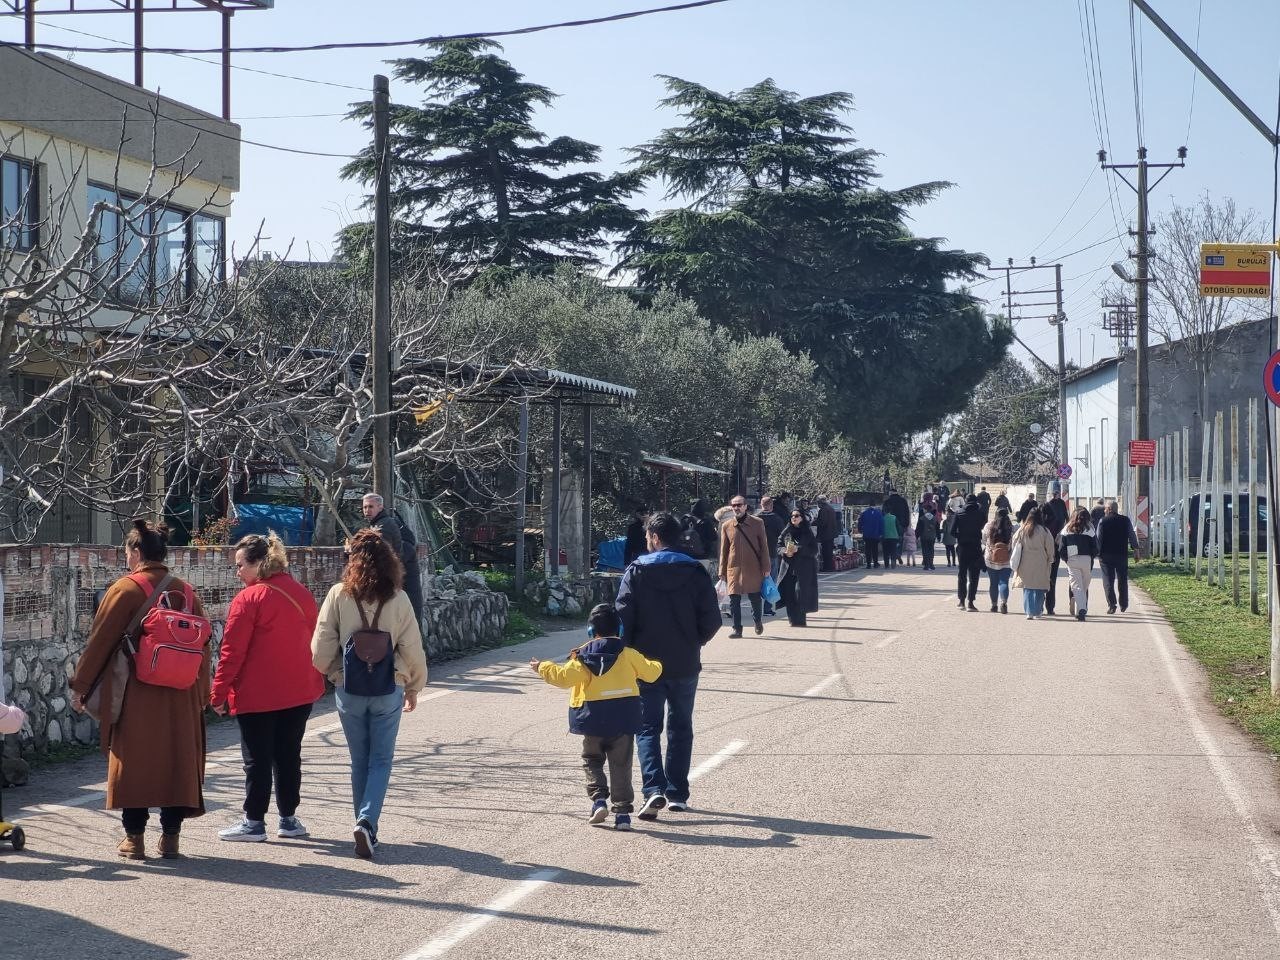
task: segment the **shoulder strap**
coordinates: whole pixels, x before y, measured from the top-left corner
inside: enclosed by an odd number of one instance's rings
[[[300,604],[286,591],[269,582],[263,581],[263,585],[283,596],[292,604],[299,614],[305,617],[305,614]]]
[[[742,530],[741,526],[738,527],[736,532],[740,533],[748,546],[750,547],[758,562],[763,562],[760,552],[755,546],[749,534]]]
[[[124,632],[124,636],[132,642],[134,636],[146,615],[154,606],[173,579],[173,575],[167,573],[150,592],[147,599],[135,614]],[[128,578],[146,592],[147,588],[146,581],[140,574],[132,574]]]
[[[379,602],[374,614],[371,626],[368,622],[365,625],[367,629],[377,630],[379,618],[384,606],[387,601],[383,600]]]
[[[370,630],[370,624],[364,609],[363,604],[359,599],[353,597],[358,612],[360,617],[363,630]],[[375,626],[376,624],[376,614],[375,616]],[[379,605],[379,612],[381,608]]]

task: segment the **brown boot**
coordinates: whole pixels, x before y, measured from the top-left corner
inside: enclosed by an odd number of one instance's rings
[[[176,859],[181,857],[179,850],[179,843],[180,835],[176,834],[162,833],[159,844],[159,852],[162,857],[168,859]]]
[[[136,834],[127,834],[124,840],[120,842],[117,849],[118,855],[124,858],[134,860],[146,860],[144,845],[144,834],[138,833]]]

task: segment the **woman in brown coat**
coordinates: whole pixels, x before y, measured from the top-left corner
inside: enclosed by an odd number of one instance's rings
[[[205,813],[203,795],[206,749],[204,711],[210,689],[210,652],[207,646],[195,685],[183,690],[138,682],[131,660],[122,708],[115,724],[104,714],[100,735],[102,750],[108,757],[106,809],[120,809],[126,836],[117,849],[121,857],[144,860],[144,832],[150,808],[159,807],[162,833],[158,851],[165,858],[177,857],[182,820]],[[112,683],[110,665],[124,632],[150,595],[127,576],[110,586],[92,623],[89,639],[70,684],[75,710],[84,711],[84,700],[102,674],[104,684]],[[131,574],[142,574],[153,589],[166,575],[167,527],[137,519],[124,540],[125,560]],[[165,591],[170,605],[180,610],[187,584],[174,577]],[[191,612],[204,615],[198,597]],[[102,703],[110,703],[110,690],[103,690]]]

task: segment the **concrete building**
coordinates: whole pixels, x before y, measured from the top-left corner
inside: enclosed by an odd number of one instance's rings
[[[1070,492],[1074,499],[1120,496],[1128,479],[1128,441],[1134,439],[1132,413],[1135,400],[1135,351],[1130,349],[1121,356],[1100,361],[1067,376],[1066,393],[1070,463],[1074,471]],[[1207,418],[1234,405],[1240,408],[1242,476],[1246,474],[1246,411],[1249,398],[1262,397],[1262,368],[1272,350],[1266,319],[1237,324],[1220,331],[1215,338],[1213,356],[1205,391]],[[1150,406],[1151,437],[1137,439],[1154,439],[1189,428],[1191,439],[1191,477],[1199,476],[1202,427],[1198,406],[1197,369],[1184,340],[1152,345],[1150,352],[1151,401]],[[1265,453],[1259,455],[1259,476],[1265,475]]]
[[[100,309],[46,335],[92,342],[95,329],[129,323],[136,313],[161,310],[157,297],[190,294],[206,279],[224,275],[226,222],[240,179],[240,129],[236,124],[62,59],[14,47],[0,47],[0,240],[0,288],[35,270],[55,270],[85,241],[93,246],[77,280],[112,286]],[[114,517],[61,496],[39,526],[36,539],[47,542],[113,542],[117,537]],[[40,395],[60,372],[31,353],[14,368],[0,356],[0,371],[21,401]],[[123,209],[103,215],[93,238],[85,235],[91,209],[100,199]],[[15,504],[0,507],[0,541],[14,539]],[[105,433],[84,422],[71,425],[96,444]],[[37,443],[27,442],[22,456],[38,456]]]

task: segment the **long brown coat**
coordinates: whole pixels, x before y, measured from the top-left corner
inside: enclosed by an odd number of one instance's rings
[[[765,524],[757,516],[745,515],[740,518],[727,519],[721,526],[721,538],[719,564],[719,577],[727,582],[729,595],[758,593],[762,588],[764,578],[771,570]]]
[[[204,708],[209,699],[210,673],[210,652],[207,647],[197,683],[185,691],[137,682],[131,662],[120,718],[113,727],[105,723],[101,732],[103,752],[109,757],[106,808],[185,807],[189,818],[204,814],[203,790],[206,747]],[[121,635],[148,596],[138,585],[124,577],[109,587],[92,625],[89,640],[69,685],[74,693],[84,696],[116,651]],[[154,587],[169,570],[161,563],[145,563],[139,568]],[[186,585],[175,577],[168,589],[180,595]],[[194,612],[202,614],[204,610],[196,597]]]

